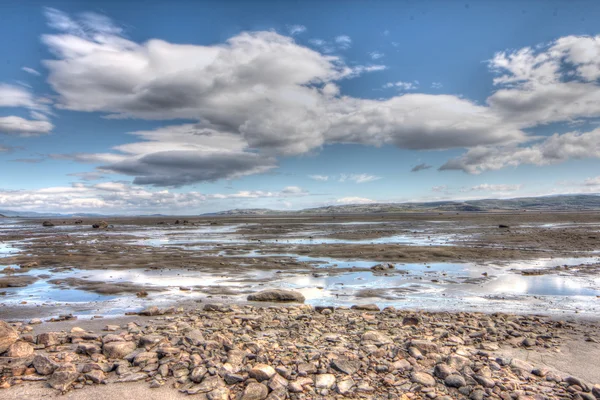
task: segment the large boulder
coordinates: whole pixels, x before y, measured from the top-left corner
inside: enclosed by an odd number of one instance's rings
[[[302,303],[305,301],[305,297],[299,292],[290,290],[276,289],[269,289],[256,293],[252,294],[247,297],[247,300],[252,301],[279,302],[298,302]]]
[[[45,221],[41,224],[45,227],[53,227],[56,225],[50,221]]]
[[[15,329],[5,322],[0,320],[0,354],[6,352],[19,338],[19,334]]]

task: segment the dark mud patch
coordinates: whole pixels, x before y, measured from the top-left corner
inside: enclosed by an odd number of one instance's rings
[[[66,288],[74,288],[80,290],[88,291],[104,295],[113,295],[131,293],[135,293],[143,291],[150,292],[157,292],[165,290],[167,288],[160,288],[152,286],[147,286],[124,282],[111,282],[91,281],[79,278],[70,277],[72,278],[57,279],[49,280],[48,283]]]
[[[15,276],[9,276],[0,278],[0,288],[6,288],[25,287],[34,283],[39,279],[36,277],[24,275],[17,275]]]

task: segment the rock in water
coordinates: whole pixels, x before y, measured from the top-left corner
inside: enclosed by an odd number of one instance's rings
[[[45,227],[54,227],[55,225],[50,221],[44,221],[42,225]]]
[[[10,346],[14,344],[19,338],[18,332],[8,324],[5,322],[0,320],[0,354],[1,354],[8,350]]]
[[[252,301],[261,301],[286,302],[299,302],[303,303],[305,301],[305,297],[300,293],[295,291],[278,289],[272,289],[268,290],[265,290],[248,296],[247,300]]]

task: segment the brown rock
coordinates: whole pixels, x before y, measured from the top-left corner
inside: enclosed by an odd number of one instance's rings
[[[255,301],[278,302],[298,302],[302,303],[305,301],[305,297],[299,292],[290,290],[276,289],[270,289],[268,290],[264,290],[260,292],[249,295],[247,298],[248,301]]]
[[[43,375],[50,375],[58,368],[58,364],[57,364],[45,355],[38,354],[34,357],[33,362],[33,366],[38,374]]]
[[[104,355],[108,358],[121,359],[132,352],[137,348],[136,344],[133,342],[110,342],[103,345],[103,351]]]
[[[68,390],[75,381],[76,381],[79,376],[79,374],[73,364],[63,364],[56,369],[48,380],[48,384],[55,389],[59,390],[63,392]]]
[[[34,348],[28,343],[24,341],[17,341],[11,345],[7,351],[5,355],[8,357],[20,358],[32,356],[34,353]]]
[[[4,321],[0,320],[0,355],[6,351],[19,339],[19,335],[17,331]]]
[[[241,400],[264,400],[268,395],[268,388],[263,384],[255,382],[250,382],[246,387],[242,393]]]

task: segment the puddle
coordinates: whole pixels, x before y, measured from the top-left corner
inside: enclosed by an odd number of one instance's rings
[[[0,258],[6,257],[10,257],[16,255],[19,251],[19,249],[15,247],[8,243],[1,243],[0,241]]]

